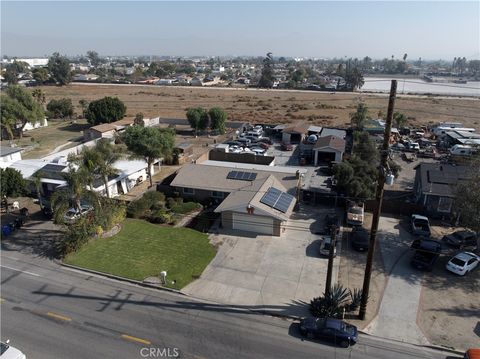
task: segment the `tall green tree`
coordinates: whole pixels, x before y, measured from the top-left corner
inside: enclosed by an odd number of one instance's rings
[[[18,84],[18,80],[19,80],[18,76],[19,74],[16,69],[12,66],[7,66],[3,75],[4,80],[10,85],[13,85]]]
[[[147,164],[147,172],[149,176],[150,186],[153,186],[153,182],[151,170],[154,162],[163,157],[167,157],[172,155],[175,141],[175,134],[172,128],[162,129],[150,127],[130,126],[121,134],[120,138],[127,147],[127,148],[135,157],[144,159]]]
[[[456,196],[454,204],[454,209],[463,225],[472,229],[478,234],[480,234],[480,187],[478,184],[480,180],[480,155],[475,155],[467,164],[471,171],[471,178],[467,180],[458,183],[455,192],[456,192]]]
[[[88,172],[84,167],[75,167],[71,162],[69,165],[68,172],[62,174],[67,184],[65,187],[59,188],[52,194],[51,200],[51,204],[54,214],[54,219],[56,223],[60,224],[64,223],[64,217],[69,208],[73,208],[77,211],[81,210],[82,201],[85,200],[94,205],[98,202],[98,196],[91,190],[87,188],[88,183],[91,177]]]
[[[109,177],[113,176],[118,174],[118,169],[114,167],[114,163],[121,159],[123,156],[123,151],[120,150],[119,147],[115,147],[109,140],[105,139],[101,139],[95,144],[94,150],[99,154],[97,166],[99,175],[102,179],[105,189],[107,197],[110,198],[111,196],[110,190],[108,185]]]
[[[114,122],[121,119],[125,116],[126,110],[126,106],[119,98],[115,97],[106,97],[89,103],[85,116],[89,123],[93,125],[97,125],[97,124]]]
[[[88,105],[89,105],[88,101],[84,99],[80,99],[79,102],[80,107],[82,111],[82,117],[85,118],[87,109],[88,109]]]
[[[67,118],[71,118],[74,114],[74,109],[73,104],[71,99],[67,98],[62,98],[60,99],[52,99],[47,105],[47,110],[50,117],[63,119]]]
[[[140,112],[135,115],[134,121],[134,125],[140,126],[144,126],[144,117],[143,113]]]
[[[209,121],[209,116],[206,110],[200,107],[196,107],[198,108],[191,108],[187,109],[186,117],[190,125],[195,132],[195,136],[197,136],[198,131],[202,131],[206,129],[208,127]]]
[[[263,67],[260,79],[258,85],[258,87],[263,88],[272,88],[275,81],[273,56],[271,52],[268,52],[266,56],[263,60]]]
[[[23,178],[22,174],[18,170],[11,168],[7,167],[6,169],[0,168],[0,181],[1,179],[0,195],[2,198],[7,197],[17,197],[26,194],[26,182]]]
[[[345,73],[345,81],[347,88],[353,91],[357,89],[360,89],[364,84],[364,80],[363,76],[361,72],[357,66],[348,66]]]
[[[352,127],[357,130],[363,130],[363,129],[368,118],[368,108],[366,104],[364,103],[359,103],[357,106],[356,112],[350,114],[351,124]]]
[[[92,66],[97,67],[101,62],[101,60],[98,53],[96,51],[90,50],[92,51],[87,51],[87,58],[89,59]]]
[[[57,51],[49,58],[48,67],[52,80],[57,84],[62,85],[66,85],[71,82],[72,78],[72,73],[69,61],[67,57],[60,55]]]
[[[225,132],[225,125],[227,117],[227,114],[224,109],[223,109],[219,107],[214,107],[210,109],[208,113],[210,118],[210,128],[213,130],[217,130],[220,134],[224,134]]]
[[[32,96],[42,107],[45,105],[46,101],[46,96],[44,92],[41,89],[37,88],[32,91]]]
[[[37,85],[42,85],[46,83],[49,79],[49,73],[47,68],[40,67],[42,68],[36,68],[32,70],[32,75]]]
[[[45,118],[45,115],[42,106],[35,100],[30,92],[23,87],[16,85],[8,87],[6,91],[1,96],[1,115],[0,119],[2,128],[10,135],[12,140],[14,135],[22,137],[23,129],[28,122],[35,123]]]
[[[404,127],[407,121],[407,117],[403,114],[399,112],[394,112],[393,116],[393,120],[397,129]]]

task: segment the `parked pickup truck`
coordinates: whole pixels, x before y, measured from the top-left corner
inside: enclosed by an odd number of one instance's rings
[[[364,219],[364,204],[363,202],[359,203],[351,202],[349,205],[348,210],[347,208],[346,222],[351,225],[356,225],[360,226],[363,225]]]
[[[430,227],[429,220],[427,217],[416,214],[411,215],[411,222],[412,234],[420,236],[425,237],[427,238],[431,236],[431,231]]]

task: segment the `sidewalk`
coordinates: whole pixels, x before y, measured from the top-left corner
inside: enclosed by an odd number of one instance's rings
[[[409,262],[411,256],[410,245],[413,237],[400,225],[398,219],[381,217],[379,227],[378,248],[381,252],[388,277],[387,283],[377,316],[367,326],[363,331],[377,336],[422,345],[430,344],[420,329],[417,324],[417,314],[421,297],[423,273],[411,267]]]

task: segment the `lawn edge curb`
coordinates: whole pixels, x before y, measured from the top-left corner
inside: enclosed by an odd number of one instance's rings
[[[86,268],[74,265],[68,264],[58,259],[54,259],[54,262],[61,266],[73,269],[84,272],[89,273],[108,278],[141,286],[161,290],[179,294],[185,296],[189,296],[182,291],[176,289],[160,286],[155,285],[132,279],[115,275]]]

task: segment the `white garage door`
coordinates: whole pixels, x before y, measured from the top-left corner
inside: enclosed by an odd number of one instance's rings
[[[246,231],[272,235],[273,233],[273,218],[269,217],[246,214],[233,212],[233,229],[243,230]]]

